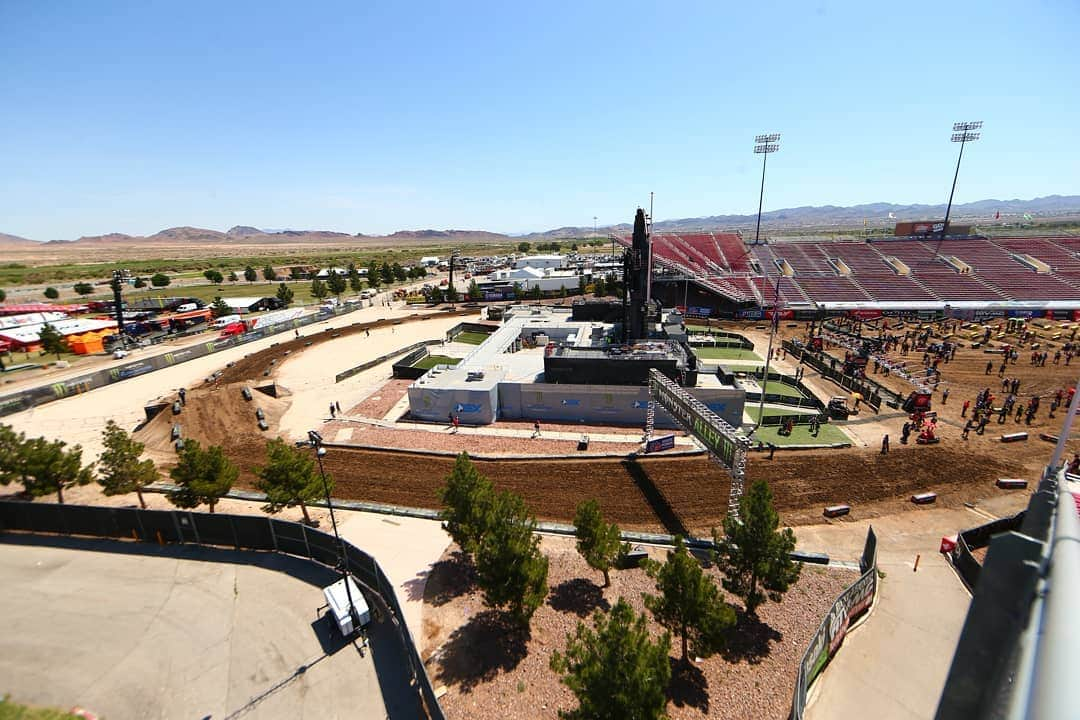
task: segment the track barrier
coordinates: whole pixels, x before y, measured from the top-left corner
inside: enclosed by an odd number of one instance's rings
[[[877,570],[876,536],[871,526],[868,530],[860,565],[861,577],[838,596],[830,611],[823,620],[802,658],[797,673],[790,720],[802,720],[808,689],[839,648],[852,622],[870,609],[876,595],[878,579]]]

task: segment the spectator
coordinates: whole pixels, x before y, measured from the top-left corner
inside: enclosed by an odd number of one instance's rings
[[[888,454],[889,450],[889,435],[885,434],[882,439],[881,448],[881,454]]]

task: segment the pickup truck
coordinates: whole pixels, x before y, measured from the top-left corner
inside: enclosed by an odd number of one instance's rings
[[[237,321],[222,327],[219,336],[221,338],[225,338],[243,334],[247,331],[247,323],[243,321]]]

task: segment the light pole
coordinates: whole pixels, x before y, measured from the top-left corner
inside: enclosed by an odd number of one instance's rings
[[[124,335],[124,323],[122,301],[122,287],[130,278],[130,272],[125,269],[118,269],[113,271],[112,275],[111,288],[113,292],[114,302],[114,308],[117,325],[117,331],[121,349],[126,348],[126,341]]]
[[[774,340],[779,321],[779,309],[780,283],[783,275],[781,270],[778,266],[778,273],[775,285],[774,301],[772,310],[773,314],[770,331],[768,347],[761,386],[761,397],[759,405],[759,414],[754,432],[763,424],[765,398]],[[763,195],[767,158],[768,154],[778,151],[780,134],[776,133],[757,135],[755,139],[754,154],[763,154],[763,164],[761,186],[759,197],[759,206],[755,236],[755,245],[759,244],[760,234],[760,224],[763,201]]]
[[[960,143],[960,149],[949,198],[945,217],[934,257],[936,260],[941,243],[948,232],[949,220],[951,212],[951,206],[953,199],[964,148],[966,142],[973,142],[979,139],[980,133],[975,131],[982,127],[983,121],[954,123],[951,141],[955,143]]]
[[[356,612],[351,592],[348,568],[348,560],[344,544],[338,532],[328,483],[322,459],[326,453],[321,434],[314,430],[308,430],[309,442],[314,449],[324,489],[327,506],[329,510],[333,531],[338,544],[339,552],[339,559],[343,581],[349,606],[349,613],[352,620],[354,629],[359,628],[359,618]]]
[[[755,235],[755,245],[759,242],[760,232],[760,225],[763,201],[763,191],[764,187],[767,158],[768,154],[778,151],[779,147],[778,141],[780,137],[779,133],[757,135],[755,138],[754,154],[763,154],[763,164],[761,186],[759,197],[759,207]]]

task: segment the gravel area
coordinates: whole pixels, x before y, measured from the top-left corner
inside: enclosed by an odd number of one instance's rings
[[[345,410],[346,416],[358,416],[381,419],[406,395],[408,386],[414,381],[406,379],[396,379],[392,378],[361,402],[354,406]]]
[[[552,651],[565,648],[566,635],[597,608],[607,609],[622,595],[640,612],[644,609],[641,593],[654,591],[654,585],[642,569],[611,572],[612,587],[601,590],[602,576],[585,565],[570,538],[544,537],[542,547],[550,559],[548,599],[533,617],[530,636],[525,640],[501,625],[498,614],[487,610],[453,544],[432,571],[426,587],[421,651],[435,686],[446,685],[447,691],[440,701],[449,719],[528,718],[556,718],[559,710],[575,708],[575,699],[548,665]],[[678,661],[679,643],[673,638],[673,671],[669,694],[668,715],[674,720],[689,718],[786,718],[789,711],[796,669],[805,648],[837,594],[859,576],[856,572],[805,565],[802,577],[780,604],[768,603],[760,609],[760,623],[741,621],[726,651],[685,668]],[[650,554],[661,560],[666,552],[655,548]],[[715,567],[707,571],[720,579]]]

